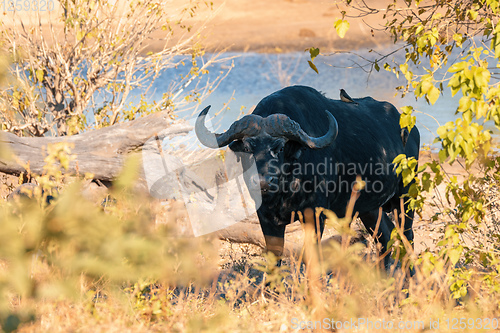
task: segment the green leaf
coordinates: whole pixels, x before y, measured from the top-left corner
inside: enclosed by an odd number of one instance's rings
[[[319,48],[311,47],[310,49],[309,47],[310,58],[311,56],[311,61],[312,61],[318,56],[320,52]]]
[[[413,170],[409,169],[404,169],[402,173],[402,179],[403,183],[405,186],[411,183],[411,182],[414,178],[415,175],[413,171],[412,173]]]
[[[334,25],[338,35],[339,35],[340,38],[344,38],[345,35],[350,26],[350,24],[349,22],[345,20],[340,19],[336,21]]]
[[[408,64],[406,63],[402,64],[399,67],[401,71],[403,74],[404,76],[407,73],[408,69]]]
[[[311,68],[318,74],[319,74],[319,72],[317,68],[313,62],[314,59],[318,56],[320,52],[319,48],[312,47],[308,49],[305,50],[308,51],[309,51],[311,59],[312,60],[308,60],[308,63]]]
[[[440,162],[443,163],[448,157],[449,156],[447,151],[444,149],[443,149],[439,151],[438,154]]]
[[[451,89],[452,96],[455,96],[458,91],[460,91],[461,85],[461,77],[460,73],[455,73],[451,78],[448,83],[448,87],[452,88]]]

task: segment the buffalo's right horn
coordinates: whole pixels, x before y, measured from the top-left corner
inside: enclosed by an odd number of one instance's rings
[[[248,136],[256,136],[262,131],[263,118],[257,115],[248,115],[233,123],[227,131],[220,134],[209,131],[205,125],[205,118],[211,106],[207,106],[199,115],[196,121],[195,128],[196,135],[202,144],[210,148],[216,148],[223,147],[235,140],[241,139]]]
[[[327,110],[325,110],[329,125],[327,133],[320,137],[313,137],[309,135],[303,130],[299,124],[285,115],[281,114],[276,114],[266,117],[266,132],[273,136],[280,137],[284,137],[290,140],[295,141],[307,146],[312,149],[320,149],[331,145],[336,139],[338,132],[338,124],[334,116]]]

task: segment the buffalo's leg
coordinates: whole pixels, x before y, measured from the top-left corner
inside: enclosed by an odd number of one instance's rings
[[[364,214],[360,215],[360,218],[366,228],[381,245],[380,254],[382,255],[386,254],[387,250],[387,245],[390,240],[392,230],[394,226],[392,222],[385,212],[380,209],[376,209]],[[391,263],[391,259],[389,255],[385,255],[384,260],[384,264],[387,270]],[[378,227],[377,224],[380,217],[380,221]],[[376,230],[378,233],[374,234]]]
[[[403,205],[402,198],[396,197],[391,199],[389,203],[391,212],[392,211],[396,210],[394,218],[396,219],[395,223],[397,223],[402,229],[404,235],[413,247],[414,236],[413,229],[414,210],[409,210],[409,203],[407,200]]]
[[[401,217],[401,221],[405,221],[402,225],[404,233],[405,236],[412,246],[413,246],[414,236],[413,232],[413,228],[414,210],[409,210],[409,204],[407,200],[404,204],[404,211],[402,215],[401,213],[401,209],[398,210],[399,216]]]
[[[320,243],[323,231],[324,231],[324,221],[325,217],[322,213],[318,216],[313,208],[306,208],[303,212],[303,220],[301,219],[304,224],[304,251],[303,262],[305,265],[307,275],[310,279],[316,281],[319,277],[322,271],[322,255],[320,247]]]
[[[281,267],[281,257],[284,251],[284,245],[285,225],[276,225],[269,222],[261,212],[257,211],[261,228],[263,232],[265,240],[267,252],[272,252],[278,259],[275,266]],[[266,287],[270,287],[270,282],[266,282]]]
[[[318,218],[319,224],[317,223],[315,223],[315,230],[317,235],[319,235],[318,240],[319,243],[321,241],[324,230],[326,217],[325,216],[323,213],[321,213]],[[318,229],[319,226],[319,231]]]
[[[271,252],[278,257],[281,257],[283,253],[284,247],[285,225],[275,225],[267,222],[265,218],[261,217],[261,214],[258,214],[261,227],[264,235],[266,246],[266,250]]]
[[[408,241],[411,247],[413,248],[414,244],[413,221],[414,217],[414,210],[409,210],[409,204],[407,200],[403,205],[403,199],[398,198],[394,198],[391,202],[391,207],[394,212],[395,210],[395,219],[396,219],[395,223],[398,223],[402,229],[405,237]],[[409,273],[410,271],[410,276],[413,276],[415,272],[413,267],[411,267]]]
[[[284,235],[283,237],[267,235],[264,234],[264,236],[266,244],[266,250],[271,252],[278,257],[281,257],[283,253],[284,245]]]
[[[266,220],[261,219],[260,213],[258,214],[265,240],[266,246],[266,252],[272,252],[278,259],[276,263],[276,266],[280,267],[282,263],[282,259],[281,258],[283,254],[284,250],[284,245],[285,225],[281,225],[279,226],[268,223],[262,223]]]
[[[404,234],[413,249],[414,245],[413,221],[414,215],[414,210],[410,210],[408,209],[409,203],[405,202],[403,207],[404,211],[402,215],[400,212],[399,216],[402,216],[404,213],[404,218],[401,220],[405,222],[403,223],[402,224]],[[415,270],[413,266],[410,266],[410,270],[409,271],[411,277],[415,274]],[[398,212],[400,211],[399,209]]]

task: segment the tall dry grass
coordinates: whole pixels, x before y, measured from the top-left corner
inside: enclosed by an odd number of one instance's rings
[[[454,332],[458,331],[472,332],[493,330],[498,324],[500,292],[498,266],[481,267],[478,256],[475,266],[463,258],[455,262],[452,251],[456,236],[447,230],[436,248],[415,255],[401,237],[400,229],[393,233],[395,254],[408,254],[395,259],[402,260],[399,267],[407,267],[408,262],[414,265],[415,275],[409,276],[406,268],[385,270],[372,239],[367,245],[352,242],[351,219],[339,219],[327,212],[327,224],[340,232],[341,239],[318,248],[314,228],[318,212],[306,211],[298,215],[304,222],[306,243],[303,252],[283,259],[282,266],[277,265],[277,258],[248,245],[225,244],[209,237],[191,239],[179,237],[174,228],[184,216],[171,208],[171,225],[158,225],[154,223],[158,205],[135,191],[134,184],[137,174],[137,162],[130,162],[121,177],[115,182],[105,206],[82,197],[80,181],[63,176],[60,169],[66,157],[64,147],[52,150],[56,163],[47,168],[45,178],[37,179],[46,192],[58,188],[57,200],[45,206],[42,193],[35,193],[35,198],[27,201],[0,202],[0,220],[2,224],[0,255],[0,318],[3,331],[36,332],[280,332],[332,330],[343,332]],[[492,230],[491,236],[483,234],[483,243],[489,242],[487,248],[495,252],[497,241]]]

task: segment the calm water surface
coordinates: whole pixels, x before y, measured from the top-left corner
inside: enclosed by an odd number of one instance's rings
[[[327,57],[319,57],[314,60],[320,74],[313,71],[306,62],[309,58],[307,53],[270,54],[242,53],[229,53],[224,56],[235,56],[233,60],[212,66],[206,79],[212,80],[230,67],[232,61],[234,66],[227,76],[213,93],[197,108],[197,113],[207,105],[212,105],[211,114],[223,108],[224,104],[229,102],[229,109],[221,113],[217,118],[221,124],[220,130],[224,130],[241,115],[241,110],[247,113],[264,97],[284,87],[291,85],[305,85],[313,87],[323,92],[330,98],[339,99],[339,89],[343,88],[354,98],[370,96],[378,100],[390,102],[399,109],[403,106],[410,105],[420,112],[415,114],[417,118],[417,125],[421,133],[421,144],[431,144],[436,134],[436,129],[448,121],[455,119],[455,111],[458,104],[458,98],[452,98],[448,88],[434,105],[428,105],[424,99],[416,101],[412,93],[404,98],[396,95],[396,87],[405,84],[405,79],[397,79],[395,75],[382,69],[378,72],[374,71],[370,74],[357,66],[354,61],[362,61],[351,54],[339,54]],[[160,99],[163,92],[167,91],[169,86],[185,69],[180,68],[169,70],[156,81],[152,98]],[[365,56],[371,56],[366,51]]]

